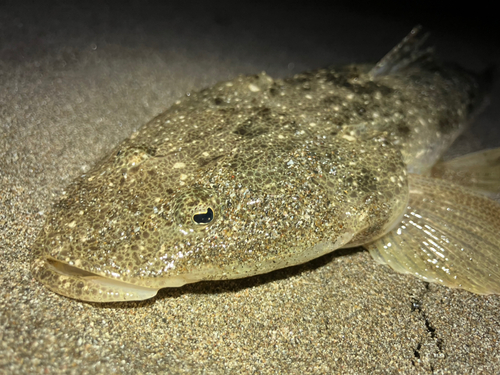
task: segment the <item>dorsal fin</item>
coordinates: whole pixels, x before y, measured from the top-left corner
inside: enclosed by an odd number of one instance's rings
[[[397,45],[388,53],[370,70],[369,74],[373,77],[391,74],[400,71],[405,68],[418,62],[429,60],[431,58],[433,51],[432,47],[421,49],[421,47],[428,37],[429,33],[421,34],[422,27],[419,25],[412,29],[410,33]]]

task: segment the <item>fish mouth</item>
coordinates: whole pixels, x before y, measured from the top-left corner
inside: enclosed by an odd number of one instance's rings
[[[138,285],[107,277],[94,273],[83,270],[79,268],[54,259],[41,257],[34,260],[32,268],[32,275],[51,290],[64,296],[84,301],[93,302],[112,302],[135,301],[148,299],[154,297],[160,288],[152,288]]]
[[[173,275],[155,280],[148,280],[132,279],[130,282],[88,271],[53,258],[45,256],[40,256],[33,260],[31,271],[32,275],[49,289],[58,294],[78,300],[90,302],[117,302],[146,300],[156,296],[159,289],[171,287],[178,287],[208,279],[214,279],[213,275],[218,273],[214,270],[208,269],[186,274]]]

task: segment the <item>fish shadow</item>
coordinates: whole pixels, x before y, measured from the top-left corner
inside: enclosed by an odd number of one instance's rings
[[[297,276],[305,272],[313,271],[328,264],[337,258],[354,255],[365,250],[361,247],[340,249],[305,263],[276,270],[262,274],[238,279],[224,280],[201,281],[196,283],[189,284],[176,288],[164,288],[159,290],[157,295],[150,299],[142,301],[118,302],[101,303],[85,302],[99,309],[100,308],[127,309],[145,307],[152,305],[158,300],[177,298],[185,294],[202,295],[215,295],[225,293],[235,293],[269,283]]]

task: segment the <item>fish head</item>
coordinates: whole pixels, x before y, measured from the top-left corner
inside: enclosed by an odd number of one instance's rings
[[[361,143],[352,139],[332,138],[305,142],[301,139],[274,139],[271,146],[268,138],[256,137],[239,147],[214,158],[203,165],[190,163],[195,154],[180,150],[173,153],[159,153],[145,147],[124,143],[88,173],[82,176],[69,186],[61,200],[56,204],[34,246],[33,274],[51,290],[76,299],[101,302],[148,299],[165,287],[176,287],[203,280],[220,280],[246,277],[305,262],[342,247],[357,245],[384,234],[404,209],[407,198],[406,172],[400,152],[375,141]]]

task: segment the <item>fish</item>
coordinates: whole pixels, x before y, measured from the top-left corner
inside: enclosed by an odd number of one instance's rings
[[[500,204],[483,193],[498,191],[500,156],[498,148],[464,159],[444,163],[439,159],[483,107],[486,95],[482,89],[480,76],[452,64],[441,63],[431,49],[422,47],[427,37],[418,26],[377,63],[334,66],[301,73],[285,79],[274,79],[265,73],[242,76],[187,95],[123,141],[91,169],[71,183],[51,211],[32,248],[31,274],[52,292],[78,300],[96,302],[144,300],[154,297],[159,290],[206,280],[222,280],[243,278],[307,262],[337,249],[363,246],[377,262],[426,281],[479,294],[500,294]],[[462,168],[470,173],[466,185],[456,182]]]

